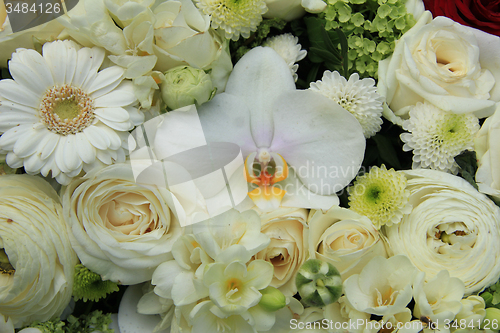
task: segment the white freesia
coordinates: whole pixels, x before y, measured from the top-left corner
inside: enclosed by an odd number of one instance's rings
[[[158,266],[153,275],[151,283],[155,286],[154,293],[162,298],[172,301],[175,306],[175,313],[173,321],[161,307],[157,307],[159,313],[164,319],[156,329],[166,329],[170,324],[190,327],[194,324],[189,314],[194,308],[198,301],[210,296],[210,288],[204,282],[204,277],[209,265],[214,263],[222,253],[233,253],[227,249],[235,246],[239,249],[237,253],[247,253],[250,257],[267,246],[270,238],[260,232],[260,219],[256,212],[248,211],[241,213],[235,210],[230,211],[194,225],[186,230],[186,234],[180,237],[175,243],[172,250],[173,259],[165,262]],[[151,313],[151,308],[145,299],[152,299],[152,295],[146,294],[138,309],[138,313]],[[196,311],[207,314],[206,310],[213,305],[198,306]],[[271,280],[272,278],[272,265],[271,267]],[[194,233],[189,233],[190,229]]]
[[[500,65],[489,48],[496,50],[500,49],[500,38],[461,25],[445,17],[437,17],[433,20],[430,12],[425,11],[415,25],[397,41],[393,55],[379,63],[379,81],[378,85],[379,93],[386,98],[387,103],[392,110],[386,109],[383,115],[394,123],[401,124],[402,119],[406,119],[410,106],[426,101],[443,110],[458,113],[468,113],[473,112],[479,117],[483,117],[493,114],[495,103],[500,100],[500,85],[495,83],[500,76]]]
[[[485,120],[474,140],[474,145],[476,153],[476,157],[478,162],[478,168],[475,177],[480,192],[490,195],[500,200],[500,148],[498,145],[500,138],[500,109],[498,106],[496,112]]]
[[[8,318],[7,327],[11,323],[16,329],[27,325],[36,320],[46,321],[60,316],[70,301],[72,293],[74,271],[74,267],[77,263],[77,257],[71,246],[58,195],[48,183],[39,177],[24,175],[5,175],[0,177],[0,253],[2,264],[0,268],[0,314]]]
[[[373,224],[368,218],[350,210],[335,206],[326,212],[316,211],[310,216],[309,225],[309,256],[318,259],[329,262],[339,270],[343,281],[352,275],[360,273],[363,268],[373,257],[378,256],[388,257],[383,242]]]
[[[412,285],[414,278],[418,271],[407,257],[403,255],[397,255],[387,259],[382,257],[375,257],[364,267],[360,273],[353,275],[344,281],[344,289],[346,300],[351,307],[358,311],[381,316],[394,315],[405,311],[406,307],[412,298]]]
[[[119,26],[123,28],[131,23],[138,14],[146,11],[154,5],[155,1],[153,0],[137,0],[133,1],[125,0],[104,0],[105,5],[114,20]]]
[[[363,156],[365,141],[361,127],[354,117],[334,102],[312,91],[296,91],[292,75],[286,63],[276,52],[269,48],[258,47],[253,49],[241,58],[231,74],[226,91],[198,108],[198,112],[206,142],[230,142],[239,146],[246,161],[247,180],[252,183],[250,194],[260,209],[272,210],[280,205],[284,207],[319,208],[327,209],[338,202],[335,192],[346,186],[355,175],[360,166]],[[179,133],[177,146],[182,147],[195,140],[187,133]],[[174,129],[177,122],[182,127],[183,116],[179,114],[171,119]],[[262,172],[257,175],[253,164],[260,164]],[[269,169],[273,165],[277,165],[275,169]]]
[[[274,272],[273,279],[270,285],[277,288],[287,296],[292,296],[297,293],[297,288],[295,284],[295,278],[297,272],[308,256],[308,250],[307,241],[308,237],[307,216],[308,211],[304,209],[288,208],[283,208],[267,213],[261,213],[261,222],[262,220],[261,232],[269,237],[271,241],[267,247],[256,254],[254,258],[264,260],[270,262],[274,267]]]
[[[103,169],[95,169],[81,178],[77,178],[67,186],[63,195],[64,209],[64,216],[71,229],[70,235],[73,247],[84,265],[102,276],[104,280],[118,281],[124,284],[134,284],[150,280],[155,269],[159,264],[171,258],[170,254],[174,242],[183,233],[178,219],[185,219],[189,213],[178,208],[190,206],[181,202],[178,197],[165,188],[143,187],[134,182],[131,165],[124,163],[113,165]]]
[[[500,208],[484,195],[478,192],[475,188],[462,178],[438,171],[423,169],[419,170],[403,171],[408,179],[407,188],[410,192],[409,200],[413,207],[412,212],[404,216],[399,224],[386,228],[386,234],[390,252],[397,254],[406,254],[417,268],[426,273],[426,279],[431,280],[443,269],[449,270],[450,276],[460,278],[465,284],[465,295],[481,290],[497,281],[500,275],[500,245],[498,241],[500,234]]]
[[[474,326],[474,328],[479,328],[478,324],[482,322],[486,314],[485,303],[484,299],[480,296],[474,295],[469,296],[469,297],[461,299],[462,308],[455,318],[459,322],[464,320]]]
[[[414,295],[415,305],[413,315],[418,318],[425,316],[430,318],[432,322],[441,323],[440,328],[446,321],[450,322],[454,320],[455,316],[461,311],[462,307],[461,301],[464,294],[465,287],[463,282],[457,278],[450,277],[449,272],[443,269],[433,278],[424,283],[424,274],[418,274],[414,282]]]

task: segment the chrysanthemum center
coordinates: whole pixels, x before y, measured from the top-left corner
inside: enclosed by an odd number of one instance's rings
[[[45,92],[40,103],[40,117],[49,130],[58,134],[64,135],[75,134],[82,131],[86,128],[91,125],[94,119],[94,100],[79,88],[66,85],[62,86],[55,86]]]

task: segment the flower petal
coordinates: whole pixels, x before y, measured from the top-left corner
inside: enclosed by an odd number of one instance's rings
[[[294,80],[286,62],[275,51],[270,48],[266,48],[257,47],[248,52],[235,66],[227,83],[226,93],[238,96],[247,107],[239,111],[239,113],[250,112],[250,123],[251,131],[257,147],[269,147],[273,136],[273,125],[272,108],[276,99],[285,92],[290,91],[295,91],[295,85]]]
[[[93,63],[92,58],[93,52],[92,54],[92,49],[85,47],[77,51],[77,57],[76,66],[73,78],[71,81],[71,85],[77,87],[81,87],[86,79],[90,72],[91,67]]]
[[[130,105],[137,101],[133,90],[133,86],[132,82],[128,81],[123,81],[117,88],[111,92],[103,96],[99,97],[95,100],[96,104],[96,107],[120,107]]]
[[[78,154],[84,163],[91,164],[89,163],[95,162],[94,161],[96,157],[96,148],[90,144],[90,143],[84,133],[76,133],[75,136],[75,143],[78,148],[76,149],[78,153]]]
[[[93,111],[98,117],[100,120],[104,119],[117,122],[123,122],[128,121],[130,117],[128,112],[123,108],[119,107],[110,107],[108,108],[97,108]]]
[[[107,149],[108,148],[110,144],[110,140],[106,134],[107,133],[104,133],[102,129],[101,129],[96,126],[88,126],[83,132],[91,144],[98,149],[103,150]]]
[[[274,137],[270,150],[280,153],[283,157],[295,171],[297,176],[311,192],[323,195],[331,195],[345,187],[357,174],[364,156],[365,140],[361,126],[354,116],[334,102],[313,91],[294,91],[281,96],[274,106]]]
[[[28,106],[33,108],[38,109],[41,100],[40,97],[42,96],[35,96],[35,94],[27,94],[25,87],[11,79],[0,80],[0,96],[5,99],[16,103],[21,105]]]
[[[9,63],[9,70],[13,79],[20,84],[41,96],[45,92],[47,88],[52,87],[54,83],[51,72],[44,58],[35,50],[22,50],[14,54],[12,59]]]
[[[90,93],[93,98],[99,97],[115,88],[123,79],[124,69],[118,66],[113,66],[105,69],[99,72],[97,76],[88,89],[87,93]],[[109,91],[103,92],[105,91],[100,91],[100,94],[93,93],[99,90],[111,86]]]

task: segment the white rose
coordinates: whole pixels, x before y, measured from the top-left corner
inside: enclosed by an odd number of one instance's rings
[[[58,195],[48,183],[39,177],[24,175],[5,175],[0,177],[0,313],[4,316],[17,328],[25,326],[36,320],[45,321],[55,318],[61,315],[71,299],[74,273],[74,267],[77,263],[77,258],[71,246],[66,225],[63,218],[62,209]]]
[[[118,281],[124,284],[137,284],[151,279],[154,270],[161,263],[172,258],[170,253],[174,242],[182,233],[178,218],[185,218],[186,212],[180,210],[183,206],[177,197],[165,188],[144,187],[135,183],[130,164],[120,163],[101,169],[94,169],[82,178],[76,178],[66,187],[63,197],[65,218],[71,229],[70,235],[72,244],[82,263],[91,270],[102,275],[104,280]]]
[[[158,59],[155,69],[162,72],[181,65],[187,65],[205,70],[211,69],[211,75],[213,83],[220,91],[224,90],[226,82],[232,69],[232,65],[226,40],[217,34],[210,26],[210,17],[201,13],[190,0],[170,0],[162,3],[153,10],[155,19],[154,30],[155,41],[154,52]]]
[[[494,53],[489,53],[488,48],[500,49],[500,38],[461,25],[445,17],[438,17],[433,20],[430,12],[426,11],[421,16],[415,26],[405,33],[397,43],[393,55],[379,63],[378,74],[379,78],[378,89],[379,93],[386,98],[387,103],[392,110],[386,109],[383,115],[394,123],[401,124],[402,120],[407,118],[410,107],[417,103],[426,101],[443,110],[458,113],[466,113],[473,112],[479,117],[484,117],[493,113],[495,104],[500,98],[500,84],[495,85],[495,81],[500,79],[500,65]]]
[[[426,279],[432,279],[443,269],[449,270],[450,276],[460,278],[465,284],[465,294],[479,291],[497,281],[500,275],[500,244],[498,240],[500,236],[500,208],[484,195],[480,193],[466,181],[459,177],[439,171],[423,170],[404,171],[408,181],[407,188],[410,192],[409,200],[413,207],[412,212],[404,216],[399,224],[386,228],[387,239],[389,247],[388,251],[397,254],[406,254],[417,268],[426,273]]]
[[[474,140],[474,144],[478,163],[478,167],[475,178],[480,192],[491,195],[500,200],[500,147],[497,142],[500,142],[500,104],[495,113],[491,116],[487,118],[481,127]]]
[[[378,233],[370,219],[348,209],[335,206],[325,213],[318,211],[315,212],[309,222],[309,253],[310,257],[329,262],[337,268],[341,274],[343,281],[354,274],[358,274],[362,270],[366,263],[376,256],[380,256],[387,257],[385,247]]]
[[[287,296],[292,296],[297,292],[297,288],[295,284],[295,277],[297,272],[308,256],[307,251],[307,236],[308,230],[306,222],[307,218],[307,210],[294,208],[283,208],[270,212],[261,214],[261,232],[269,237],[271,241],[267,247],[256,254],[254,258],[264,260],[270,262],[274,267],[274,272],[273,279],[270,285],[277,288]]]

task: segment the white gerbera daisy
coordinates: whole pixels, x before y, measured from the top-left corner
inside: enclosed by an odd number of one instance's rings
[[[262,15],[268,10],[264,0],[195,0],[198,7],[203,13],[211,17],[211,26],[215,29],[221,28],[226,38],[234,40],[238,40],[240,35],[247,39],[250,35],[250,33],[256,31],[258,26],[262,20]]]
[[[18,49],[9,63],[9,69],[13,79],[0,80],[0,134],[0,153],[7,153],[6,161],[11,168],[18,168],[24,166],[26,172],[30,174],[40,173],[46,177],[49,173],[61,184],[66,184],[83,170],[87,171],[98,164],[110,164],[114,161],[124,161],[126,144],[129,130],[144,121],[144,115],[131,105],[137,104],[131,81],[123,79],[124,69],[115,65],[98,72],[104,59],[105,51],[100,48],[82,48],[72,41],[55,41],[43,45],[43,55],[31,49]]]
[[[298,76],[296,73],[299,65],[295,63],[305,58],[307,54],[307,50],[301,50],[301,44],[298,43],[298,38],[294,36],[290,33],[275,36],[267,39],[263,44],[263,46],[271,47],[273,49],[285,60],[289,67],[293,76],[295,81],[297,81]]]
[[[403,128],[411,133],[401,133],[401,138],[404,143],[403,150],[408,151],[413,150],[413,169],[422,168],[428,168],[456,174],[458,170],[458,166],[454,159],[457,155],[466,150],[473,150],[474,141],[474,137],[480,128],[478,118],[472,114],[456,114],[444,111],[430,104],[424,103],[419,103],[409,111],[410,119],[403,121]]]
[[[309,89],[314,90],[335,101],[342,107],[354,115],[361,125],[366,139],[373,136],[380,130],[383,122],[381,118],[383,109],[383,99],[377,92],[374,80],[370,78],[360,79],[357,73],[352,74],[348,81],[337,72],[325,71],[322,79],[311,83]]]

